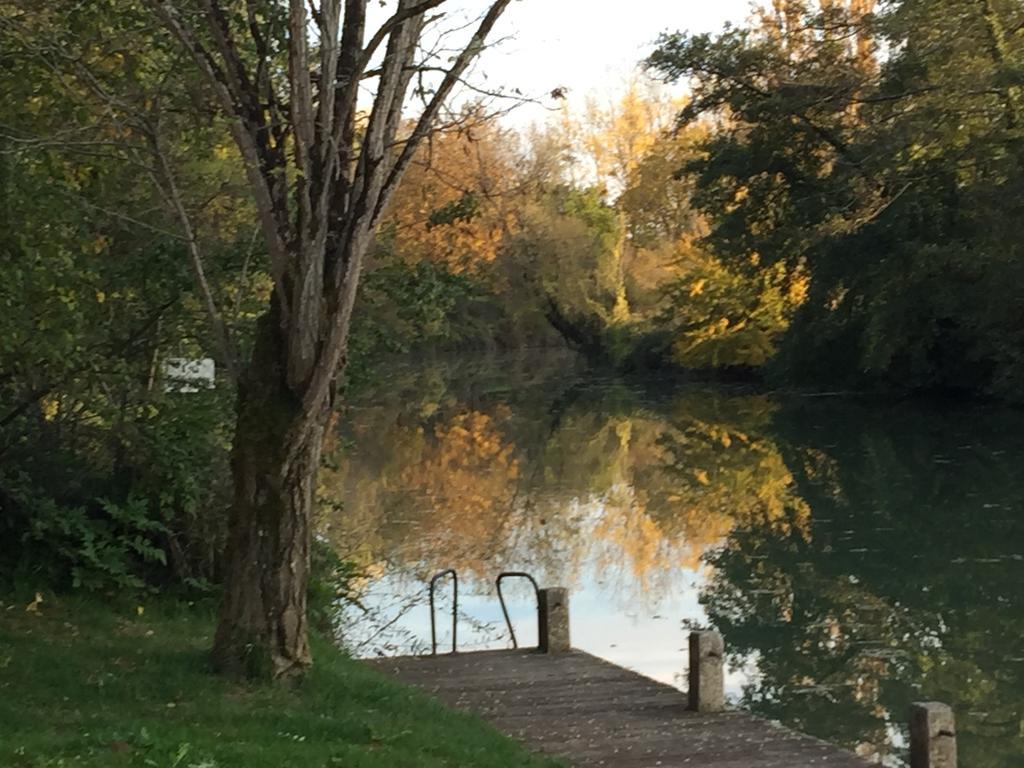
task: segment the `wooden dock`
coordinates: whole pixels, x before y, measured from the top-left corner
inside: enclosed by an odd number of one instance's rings
[[[844,750],[744,712],[731,711],[709,714],[688,711],[686,696],[678,690],[580,651],[546,654],[531,649],[378,659],[368,662],[377,669],[429,693],[448,706],[479,715],[532,750],[560,757],[576,768],[656,768],[803,768],[810,765],[834,768],[865,768],[869,763]]]

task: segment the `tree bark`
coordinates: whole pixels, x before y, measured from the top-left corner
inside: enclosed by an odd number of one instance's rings
[[[302,400],[289,389],[286,379],[286,351],[276,302],[259,323],[251,362],[240,383],[232,461],[234,496],[225,561],[225,587],[213,652],[214,665],[219,671],[238,677],[286,680],[301,677],[312,662],[307,633],[306,589],[310,564],[311,524],[323,435],[330,408],[317,415],[315,428],[306,431],[301,446],[288,442],[302,416]]]

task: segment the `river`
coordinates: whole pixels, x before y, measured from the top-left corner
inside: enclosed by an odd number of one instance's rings
[[[688,629],[713,625],[724,634],[728,651],[727,693],[737,705],[847,747],[888,767],[906,764],[904,722],[910,701],[941,700],[956,708],[962,765],[977,768],[1024,766],[1024,413],[991,407],[873,402],[840,397],[767,394],[674,381],[596,375],[569,355],[535,355],[394,364],[380,372],[380,386],[350,399],[322,481],[322,534],[359,567],[358,603],[344,606],[341,639],[354,653],[367,656],[430,651],[425,581],[441,568],[457,568],[460,579],[458,650],[508,647],[509,639],[492,584],[499,571],[528,570],[542,585],[570,588],[573,646],[673,685],[684,687]],[[520,582],[507,588],[513,620],[522,645],[536,643],[531,593]],[[450,589],[439,588],[440,646],[450,648]]]

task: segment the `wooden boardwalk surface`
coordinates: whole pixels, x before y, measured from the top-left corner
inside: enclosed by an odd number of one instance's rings
[[[437,656],[387,658],[368,662],[377,669],[427,692],[449,706],[477,714],[533,750],[559,756],[578,768],[601,766],[605,768],[800,768],[804,766],[828,766],[836,768],[864,768],[870,764],[843,750],[746,713],[697,714],[687,711],[684,693],[577,650],[566,653],[547,655],[531,651],[496,651]]]

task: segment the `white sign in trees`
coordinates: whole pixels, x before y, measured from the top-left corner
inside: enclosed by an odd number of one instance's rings
[[[163,364],[164,391],[169,392],[192,393],[198,392],[202,389],[212,389],[215,384],[216,365],[214,359],[208,358],[199,359],[177,358],[167,358]]]

